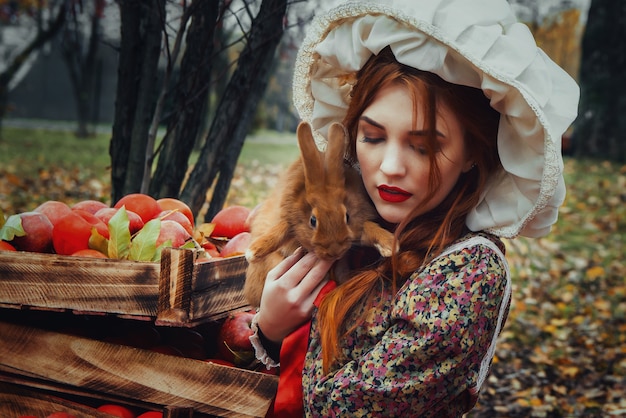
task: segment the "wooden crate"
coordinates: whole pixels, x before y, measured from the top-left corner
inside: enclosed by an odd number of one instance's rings
[[[42,329],[33,326],[0,320],[0,381],[35,390],[43,390],[87,398],[114,401],[124,400],[128,403],[166,407],[186,411],[193,411],[193,416],[252,417],[264,417],[269,407],[277,387],[278,380],[276,376],[140,349]],[[15,407],[20,404],[19,397],[29,402],[33,395],[1,391],[0,399],[10,397]]]
[[[85,405],[56,396],[27,388],[14,384],[0,383],[0,416],[10,418],[26,415],[40,417],[44,417],[53,412],[66,412],[78,417],[107,418],[111,418],[110,415],[96,410]]]
[[[226,316],[230,311],[248,308],[242,290],[247,263],[243,255],[199,264],[195,262],[197,251],[182,249],[164,249],[160,263],[138,262],[123,260],[87,258],[24,252],[0,252],[0,307],[21,309],[68,310],[83,314],[113,314],[123,317],[141,320],[155,320],[158,325],[184,326],[189,327]]]

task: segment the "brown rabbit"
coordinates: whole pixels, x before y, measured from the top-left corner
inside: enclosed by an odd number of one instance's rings
[[[259,306],[266,276],[269,271],[299,246],[323,259],[333,260],[338,259],[355,243],[375,247],[381,255],[387,257],[391,255],[394,241],[393,234],[372,221],[378,214],[366,193],[359,172],[344,163],[347,134],[342,124],[336,123],[329,128],[327,150],[323,153],[319,151],[314,141],[310,124],[303,122],[297,128],[297,136],[301,154],[300,158],[290,165],[269,197],[258,209],[252,220],[251,227],[252,241],[246,255],[249,264],[244,287],[244,295],[250,305]]]

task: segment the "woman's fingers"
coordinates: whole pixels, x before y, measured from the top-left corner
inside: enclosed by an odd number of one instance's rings
[[[271,270],[268,272],[267,279],[272,281],[280,279],[287,271],[305,255],[305,251],[300,247],[287,257],[277,265]]]
[[[311,303],[315,300],[321,284],[327,281],[327,274],[332,264],[332,261],[322,260],[315,257],[312,265],[307,264],[301,267],[299,263],[293,266],[292,269],[301,268],[305,270],[308,270],[298,285],[299,290],[302,295],[309,295],[313,296]],[[303,259],[302,261],[307,261]]]

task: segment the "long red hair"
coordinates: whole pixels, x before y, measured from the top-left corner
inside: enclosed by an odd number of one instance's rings
[[[397,84],[404,86],[413,97],[414,113],[423,112],[427,132],[433,133],[427,138],[430,145],[430,175],[428,199],[432,198],[440,182],[440,174],[436,161],[436,143],[435,131],[438,103],[443,103],[452,110],[465,130],[465,146],[468,158],[476,166],[461,176],[449,195],[433,210],[418,216],[419,207],[394,229],[395,238],[399,245],[399,251],[393,255],[357,272],[354,276],[328,294],[321,303],[318,315],[324,369],[327,373],[332,366],[342,361],[340,342],[362,322],[369,307],[377,296],[390,289],[393,294],[414,271],[468,231],[465,222],[466,216],[477,203],[487,180],[500,166],[496,143],[499,113],[492,108],[481,90],[449,83],[432,73],[421,71],[398,63],[388,47],[376,55],[372,56],[357,75],[357,81],[352,90],[350,104],[343,122],[350,135],[349,158],[356,163],[356,140],[359,117],[376,98],[378,92],[387,86]]]

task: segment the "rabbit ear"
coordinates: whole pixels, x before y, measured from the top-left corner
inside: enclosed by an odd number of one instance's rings
[[[306,122],[302,122],[298,125],[297,132],[297,138],[301,153],[301,157],[304,169],[305,181],[305,188],[310,191],[324,179],[324,168],[321,153],[318,148],[313,137],[312,130],[310,124]]]
[[[348,135],[344,126],[340,123],[334,123],[329,127],[328,136],[328,143],[325,155],[325,165],[329,184],[343,184],[344,180],[344,158]]]

